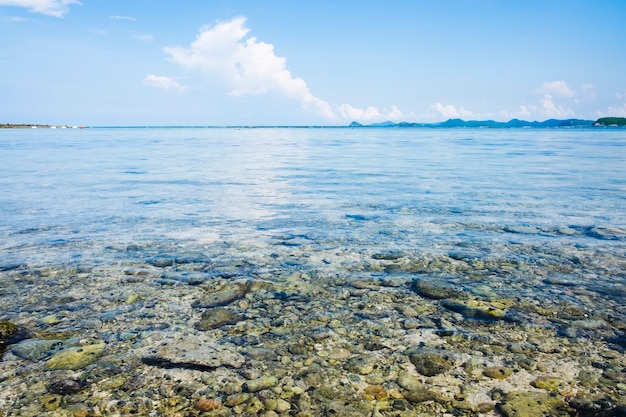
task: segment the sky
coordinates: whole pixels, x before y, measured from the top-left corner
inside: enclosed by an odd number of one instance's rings
[[[309,1],[271,0],[0,0],[0,123],[29,123],[98,126],[153,125],[233,126],[256,125],[346,125],[351,122],[372,123],[385,121],[434,123],[452,118],[507,121],[514,118],[533,120],[578,118],[594,120],[606,116],[626,116],[626,0],[358,0],[323,0]]]

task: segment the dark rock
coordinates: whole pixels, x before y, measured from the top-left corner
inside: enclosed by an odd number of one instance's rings
[[[73,394],[79,392],[83,387],[83,383],[77,379],[69,378],[67,379],[62,379],[54,380],[50,383],[48,387],[48,391],[52,393],[64,395]]]
[[[463,293],[448,286],[437,285],[431,282],[424,279],[416,279],[411,282],[410,288],[421,296],[426,298],[438,300],[442,299],[453,298],[457,298]]]
[[[434,353],[421,352],[419,349],[408,349],[407,354],[411,362],[419,373],[425,376],[434,376],[445,372],[451,369],[454,363],[448,358],[438,354]]]
[[[244,297],[251,289],[252,285],[251,281],[241,284],[205,295],[192,303],[192,307],[197,308],[210,308],[228,305],[234,301]]]
[[[238,314],[232,312],[222,307],[218,307],[207,310],[202,314],[201,319],[195,326],[198,330],[204,331],[218,328],[226,325],[235,324],[245,318]]]

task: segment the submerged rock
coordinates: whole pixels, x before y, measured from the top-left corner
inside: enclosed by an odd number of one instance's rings
[[[431,282],[424,279],[417,279],[411,282],[410,288],[417,293],[422,296],[426,298],[438,300],[452,298],[457,298],[463,293],[448,286],[437,285]]]
[[[192,303],[192,307],[197,308],[211,308],[225,306],[245,296],[250,290],[252,286],[252,282],[247,282],[243,284],[238,284],[234,286],[204,295],[204,296]]]
[[[83,368],[96,361],[103,352],[106,346],[105,342],[100,342],[90,345],[73,347],[64,349],[55,354],[46,362],[45,369],[50,370],[66,369],[69,370],[77,370]]]
[[[54,348],[62,345],[62,341],[53,339],[52,340],[42,339],[29,339],[31,340],[26,340],[12,346],[11,348],[11,352],[18,357],[29,360],[36,360],[43,357]]]
[[[494,300],[488,301],[478,299],[452,300],[445,299],[441,301],[441,305],[446,308],[464,315],[465,317],[481,319],[494,320],[504,319],[511,304],[505,301]]]
[[[203,313],[199,322],[195,324],[196,329],[204,331],[218,328],[227,325],[236,323],[239,321],[243,320],[243,316],[232,312],[222,307],[219,307],[207,310]]]
[[[483,374],[488,377],[494,379],[503,380],[512,375],[513,371],[512,369],[505,367],[488,367],[483,370]]]
[[[419,373],[425,376],[434,376],[445,372],[451,369],[454,363],[447,357],[434,353],[429,353],[423,352],[418,349],[410,349],[407,354],[411,362]]]
[[[497,404],[497,408],[505,417],[526,417],[549,416],[569,416],[570,409],[566,404],[563,398],[545,393],[537,392],[512,392],[507,394],[503,402]]]
[[[191,335],[173,337],[169,338],[160,345],[152,349],[141,358],[142,362],[149,365],[164,368],[177,368],[198,370],[205,371],[211,370],[221,367],[236,368],[240,368],[245,361],[244,356],[237,352],[237,347],[230,344],[218,344],[205,338]]]

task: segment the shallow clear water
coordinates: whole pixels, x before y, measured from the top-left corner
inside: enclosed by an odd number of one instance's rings
[[[591,245],[608,244],[580,233],[564,238],[551,232],[558,228],[626,227],[626,132],[622,130],[495,130],[473,129],[451,130],[414,129],[165,129],[12,130],[0,132],[0,230],[3,263],[57,263],[79,258],[84,262],[107,261],[98,248],[117,243],[138,243],[148,241],[173,241],[187,245],[214,239],[234,241],[265,239],[277,232],[306,235],[314,239],[344,239],[357,248],[416,248],[430,252],[463,241],[478,245],[514,239],[554,244],[556,240]],[[528,236],[502,234],[500,229],[518,225],[533,226],[547,233]],[[94,253],[84,254],[85,247],[91,247]]]
[[[281,333],[267,332],[269,328],[295,326],[302,335],[335,318],[345,325],[346,343],[361,344],[355,334],[375,334],[387,347],[415,337],[415,329],[455,329],[463,334],[506,338],[490,331],[492,317],[512,324],[510,339],[532,340],[535,326],[563,337],[623,344],[626,322],[626,129],[501,129],[197,128],[95,128],[91,129],[0,129],[0,319],[10,320],[38,334],[68,334],[105,340],[110,358],[138,357],[155,343],[156,333],[197,334],[194,325],[202,311],[193,306],[208,292],[242,280],[276,283],[273,290],[263,287],[229,309],[241,312],[246,323],[212,333],[214,337],[261,328],[265,331],[237,342],[244,347],[252,340],[269,347]],[[0,376],[0,384],[36,384],[45,356],[32,362],[15,362],[28,369],[17,376]],[[414,282],[422,278],[438,288],[455,288],[443,301]],[[20,408],[19,393],[0,395],[0,404]],[[329,316],[307,325],[306,320],[321,311]],[[406,304],[420,312],[418,316],[403,309]],[[463,303],[478,302],[478,310]],[[142,301],[128,306],[125,299]]]

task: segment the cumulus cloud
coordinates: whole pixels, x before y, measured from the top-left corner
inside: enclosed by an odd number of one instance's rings
[[[250,30],[244,26],[246,21],[243,16],[230,21],[202,28],[195,41],[188,47],[166,47],[162,49],[169,55],[170,61],[186,68],[200,70],[211,77],[219,77],[227,82],[232,96],[256,95],[274,91],[280,92],[293,99],[299,101],[304,108],[310,109],[331,120],[336,117],[330,105],[325,101],[313,95],[304,80],[293,76],[286,67],[286,58],[275,56],[274,45],[259,41],[254,37],[247,37]]]
[[[460,118],[475,117],[474,113],[466,109],[462,106],[458,108],[455,106],[450,104],[446,105],[442,104],[438,102],[430,106],[432,109],[438,112],[443,116],[447,118]]]
[[[50,16],[61,18],[69,11],[69,4],[83,5],[80,1],[76,0],[0,0],[0,6],[12,6],[23,7],[34,13],[38,13]]]
[[[543,98],[540,101],[542,106],[542,110],[544,114],[548,117],[560,118],[565,117],[572,117],[575,115],[574,111],[570,109],[566,109],[561,106],[557,106],[553,101],[551,94],[544,94]]]
[[[551,82],[544,82],[540,91],[545,95],[550,95],[554,96],[554,95],[566,97],[575,97],[575,91],[571,90],[565,81],[553,81]]]
[[[623,105],[615,107],[610,105],[607,112],[607,116],[611,117],[626,117],[626,103],[623,104]]]
[[[187,89],[174,79],[170,77],[164,76],[159,76],[152,74],[145,76],[143,82],[145,85],[178,92],[183,92]]]
[[[354,107],[348,104],[342,104],[338,109],[339,115],[343,118],[351,120],[375,120],[379,119],[396,120],[403,118],[403,114],[394,104],[390,110],[381,112],[376,107],[372,106],[363,109]]]

